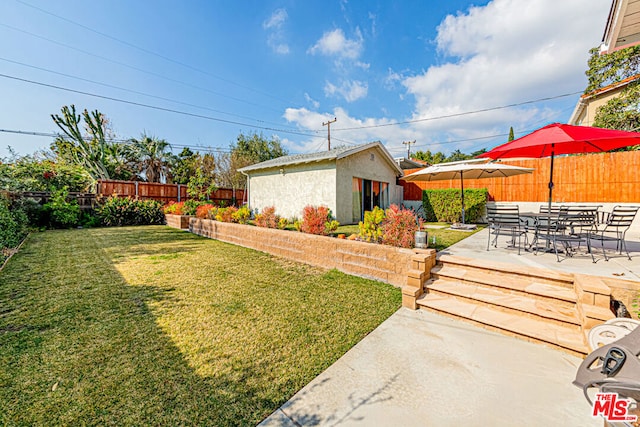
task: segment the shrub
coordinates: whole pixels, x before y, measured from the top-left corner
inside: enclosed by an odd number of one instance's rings
[[[325,235],[329,234],[331,228],[337,229],[340,224],[336,221],[331,221],[332,219],[331,212],[329,208],[325,206],[314,207],[309,205],[304,208],[302,221],[300,227],[301,231],[311,234],[321,235]]]
[[[412,211],[405,209],[401,209],[396,205],[391,205],[386,211],[386,217],[382,223],[381,227],[382,235],[382,243],[388,245],[406,248],[410,248],[414,246],[415,242],[415,232],[420,230],[422,223],[422,219],[416,217]]]
[[[423,204],[426,221],[453,222],[457,222],[461,220],[461,203],[460,190],[454,189],[423,190]],[[484,211],[488,194],[488,190],[485,188],[481,189],[464,189],[465,203],[465,222],[478,222],[481,216]]]
[[[48,214],[50,227],[55,228],[70,228],[79,225],[80,215],[80,208],[76,200],[69,201],[67,188],[63,187],[62,189],[52,192],[49,200],[43,207],[44,212]]]
[[[26,235],[28,231],[28,220],[27,216],[21,208],[12,207],[8,199],[4,196],[0,196],[0,260],[4,260],[2,254],[8,249],[12,249],[18,246],[19,244]]]
[[[269,206],[262,209],[261,213],[257,214],[255,218],[255,222],[256,226],[260,227],[273,228],[277,228],[280,219],[275,213],[275,206]]]
[[[174,202],[172,201],[168,203],[170,204],[164,206],[162,211],[166,214],[183,215],[184,206],[184,202]]]
[[[233,218],[233,214],[237,212],[238,208],[231,206],[230,207],[222,208],[218,208],[216,214],[215,219],[222,222],[234,222]]]
[[[251,211],[248,206],[244,205],[245,206],[240,207],[236,212],[232,214],[233,221],[242,224],[247,224],[251,216]]]
[[[286,229],[290,222],[285,218],[281,217],[278,221],[277,228],[282,230]]]
[[[130,197],[123,198],[115,196],[111,196],[101,203],[98,212],[102,225],[109,226],[146,225],[164,224],[164,216],[162,206],[159,201],[151,200],[136,200]]]
[[[184,202],[183,209],[183,215],[187,215],[194,216],[196,215],[196,211],[199,206],[207,204],[207,202],[205,201],[201,201],[193,199],[189,199]]]
[[[201,205],[196,208],[196,217],[198,218],[205,219],[209,218],[209,212],[214,206],[210,204],[203,204],[205,205]]]
[[[206,218],[211,220],[215,220],[219,209],[219,207],[213,206],[212,207],[208,209]]]
[[[385,218],[385,211],[379,207],[376,206],[372,211],[365,211],[364,216],[364,221],[359,222],[359,238],[368,242],[373,242],[378,243],[381,241],[383,233],[380,226]]]

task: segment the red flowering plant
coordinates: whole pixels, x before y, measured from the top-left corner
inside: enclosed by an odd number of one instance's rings
[[[185,202],[175,202],[171,201],[171,202],[163,207],[163,212],[166,214],[183,215],[184,203]]]
[[[309,205],[303,209],[303,214],[302,221],[300,225],[300,230],[306,233],[320,235],[327,235],[331,232],[335,231],[339,225],[338,221],[332,220],[331,210],[325,206],[319,206],[317,207]]]
[[[215,207],[211,204],[203,204],[205,205],[201,205],[196,208],[196,217],[198,218],[205,219],[209,218],[209,211]]]
[[[274,206],[263,207],[262,211],[255,216],[255,225],[259,227],[272,228],[277,228],[280,219],[278,215],[276,215]]]
[[[415,242],[415,232],[420,230],[422,223],[422,219],[416,217],[412,211],[400,208],[396,205],[392,204],[386,211],[386,216],[381,225],[382,235],[382,243],[388,245],[406,248],[410,248],[414,246]]]

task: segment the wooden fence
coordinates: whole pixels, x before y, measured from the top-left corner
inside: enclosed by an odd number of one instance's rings
[[[553,191],[553,203],[578,202],[640,203],[640,151],[628,151],[626,152],[603,153],[556,157],[554,162]],[[505,163],[535,169],[534,173],[505,178],[475,179],[464,179],[464,188],[488,188],[490,200],[501,202],[546,202],[548,198],[548,185],[550,173],[550,157],[541,159],[505,160]],[[460,188],[460,180],[423,182],[407,182],[399,180],[404,187],[404,200],[422,200],[422,189]],[[420,169],[404,170],[406,175]]]
[[[125,197],[129,196],[141,199],[150,199],[157,200],[163,203],[183,201],[192,198],[187,195],[187,186],[178,184],[167,184],[129,181],[104,180],[97,181],[97,194],[105,196],[116,194],[121,197]],[[242,205],[244,198],[244,190],[237,190],[225,188],[221,188],[210,195],[210,200],[214,202],[229,205]]]
[[[69,199],[77,201],[80,209],[87,210],[91,210],[95,208],[96,194],[90,193],[69,192],[67,196]],[[43,205],[49,202],[51,196],[51,192],[7,192],[8,197],[11,199],[28,198],[36,200],[39,204]]]

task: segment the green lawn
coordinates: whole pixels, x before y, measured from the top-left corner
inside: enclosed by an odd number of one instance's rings
[[[54,231],[33,234],[0,274],[0,425],[256,425],[400,307],[401,292],[390,285],[289,262],[255,251],[160,226]]]

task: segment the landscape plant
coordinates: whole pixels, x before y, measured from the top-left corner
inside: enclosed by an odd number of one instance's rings
[[[365,211],[364,216],[364,221],[359,221],[359,232],[358,237],[362,240],[369,242],[379,243],[382,238],[383,232],[381,228],[382,223],[385,217],[385,211],[377,206],[371,211]]]
[[[267,206],[269,207],[264,207],[260,213],[256,214],[255,219],[255,225],[259,227],[272,228],[277,228],[280,220],[279,216],[275,212],[275,206]]]
[[[184,207],[184,202],[176,202],[172,201],[163,207],[163,211],[165,214],[182,215],[183,215]]]
[[[247,224],[251,217],[251,211],[247,205],[244,205],[239,208],[236,212],[232,213],[232,218],[234,222],[241,224]]]
[[[164,224],[164,213],[160,202],[153,200],[139,200],[128,197],[123,197],[111,196],[101,202],[97,210],[98,217],[100,218],[100,223],[105,226],[149,225],[155,225]]]
[[[422,219],[416,217],[412,211],[407,209],[400,209],[397,205],[393,204],[386,210],[386,214],[380,228],[382,233],[381,240],[383,244],[399,247],[408,248],[412,248],[415,244],[415,232],[420,230],[422,223]]]
[[[330,209],[326,206],[317,206],[308,205],[303,210],[303,215],[299,230],[306,233],[320,235],[328,235],[331,231],[335,231],[339,225],[338,221],[333,221]]]
[[[234,215],[237,211],[239,209],[233,206],[228,206],[230,207],[222,208],[218,208],[216,213],[215,218],[217,221],[226,222],[235,222],[234,219]]]
[[[0,267],[11,250],[17,247],[28,233],[28,220],[27,216],[22,209],[14,207],[6,196],[0,195]]]
[[[461,203],[460,190],[456,189],[431,189],[423,191],[423,205],[426,221],[431,222],[442,222],[453,223],[461,220]],[[465,209],[465,218],[467,222],[478,222],[481,218],[482,213],[484,212],[489,191],[485,188],[477,189],[464,189]]]
[[[209,218],[209,213],[212,208],[214,208],[214,205],[210,204],[205,204],[198,206],[196,209],[196,217],[201,219],[205,219]]]
[[[80,216],[80,208],[76,200],[70,200],[68,197],[68,192],[67,187],[63,187],[62,189],[52,192],[49,201],[43,206],[43,210],[49,219],[49,224],[51,228],[69,228],[77,226],[79,224]]]

